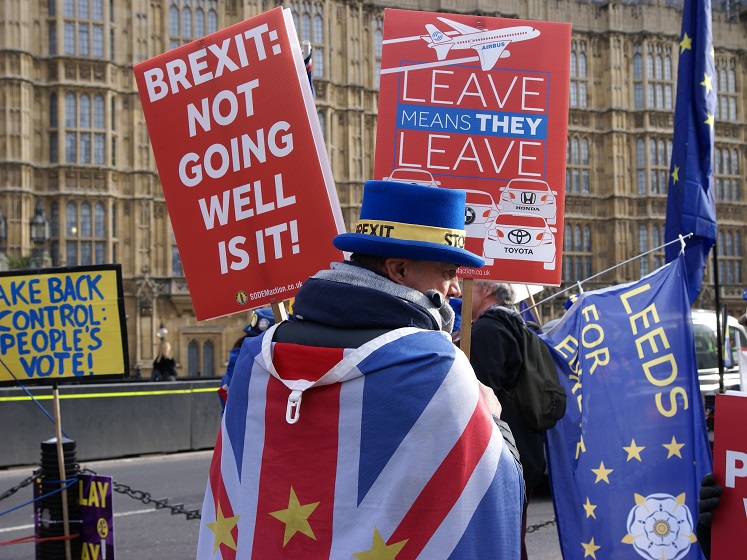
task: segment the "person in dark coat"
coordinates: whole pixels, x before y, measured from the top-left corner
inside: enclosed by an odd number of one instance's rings
[[[509,389],[514,386],[523,363],[522,340],[523,318],[513,306],[515,296],[510,285],[491,281],[473,281],[472,314],[475,319],[473,324],[470,361],[479,380],[493,389],[503,408],[501,419],[506,421],[513,433],[522,463],[527,498],[522,523],[522,560],[527,560],[525,541],[526,523],[526,507],[533,489],[541,482],[546,466],[544,451],[544,434],[536,432],[529,427],[519,412],[501,393],[501,389]]]
[[[153,363],[153,367],[151,375],[151,380],[156,381],[171,381],[175,380],[177,375],[176,368],[176,363],[171,353],[171,346],[169,342],[162,342],[160,350]]]

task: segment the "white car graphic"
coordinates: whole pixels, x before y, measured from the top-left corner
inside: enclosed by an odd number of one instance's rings
[[[556,199],[558,191],[553,191],[545,181],[533,179],[519,178],[512,180],[500,190],[500,196],[498,206],[501,212],[522,213],[527,213],[543,217],[552,225],[556,223],[557,205]]]
[[[395,168],[389,176],[385,176],[382,180],[387,181],[392,181],[437,187],[440,185],[440,181],[435,180],[431,173],[424,169],[410,168]]]
[[[491,195],[482,191],[470,190],[464,189],[466,194],[465,215],[465,224],[466,236],[474,238],[484,239],[487,233],[487,229],[498,214],[498,209]]]
[[[545,270],[554,270],[556,266],[556,246],[554,233],[556,229],[549,226],[544,217],[521,213],[500,213],[488,230],[483,246],[484,256],[490,259],[504,259],[542,262]]]

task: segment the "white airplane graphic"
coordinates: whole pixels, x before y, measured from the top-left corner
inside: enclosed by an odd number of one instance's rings
[[[499,58],[506,58],[510,56],[510,52],[506,48],[509,43],[532,39],[540,36],[540,31],[530,26],[518,26],[493,30],[479,29],[442,17],[438,17],[439,20],[455,29],[460,34],[453,38],[448,36],[432,24],[426,24],[427,35],[419,36],[428,43],[428,47],[435,49],[438,60],[444,60],[451,49],[474,49],[479,56],[482,70],[492,70]]]

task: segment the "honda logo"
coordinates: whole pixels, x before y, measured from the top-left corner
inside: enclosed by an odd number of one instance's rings
[[[521,195],[521,202],[524,204],[535,204],[536,200],[536,193],[532,192],[522,192]]]

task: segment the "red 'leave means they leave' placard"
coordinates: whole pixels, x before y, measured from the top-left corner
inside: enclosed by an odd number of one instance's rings
[[[560,285],[561,272],[571,28],[570,24],[400,10],[385,10],[375,168],[375,178],[423,183],[466,191],[466,248],[485,257],[487,265],[481,269],[461,269],[461,275],[520,283]]]

